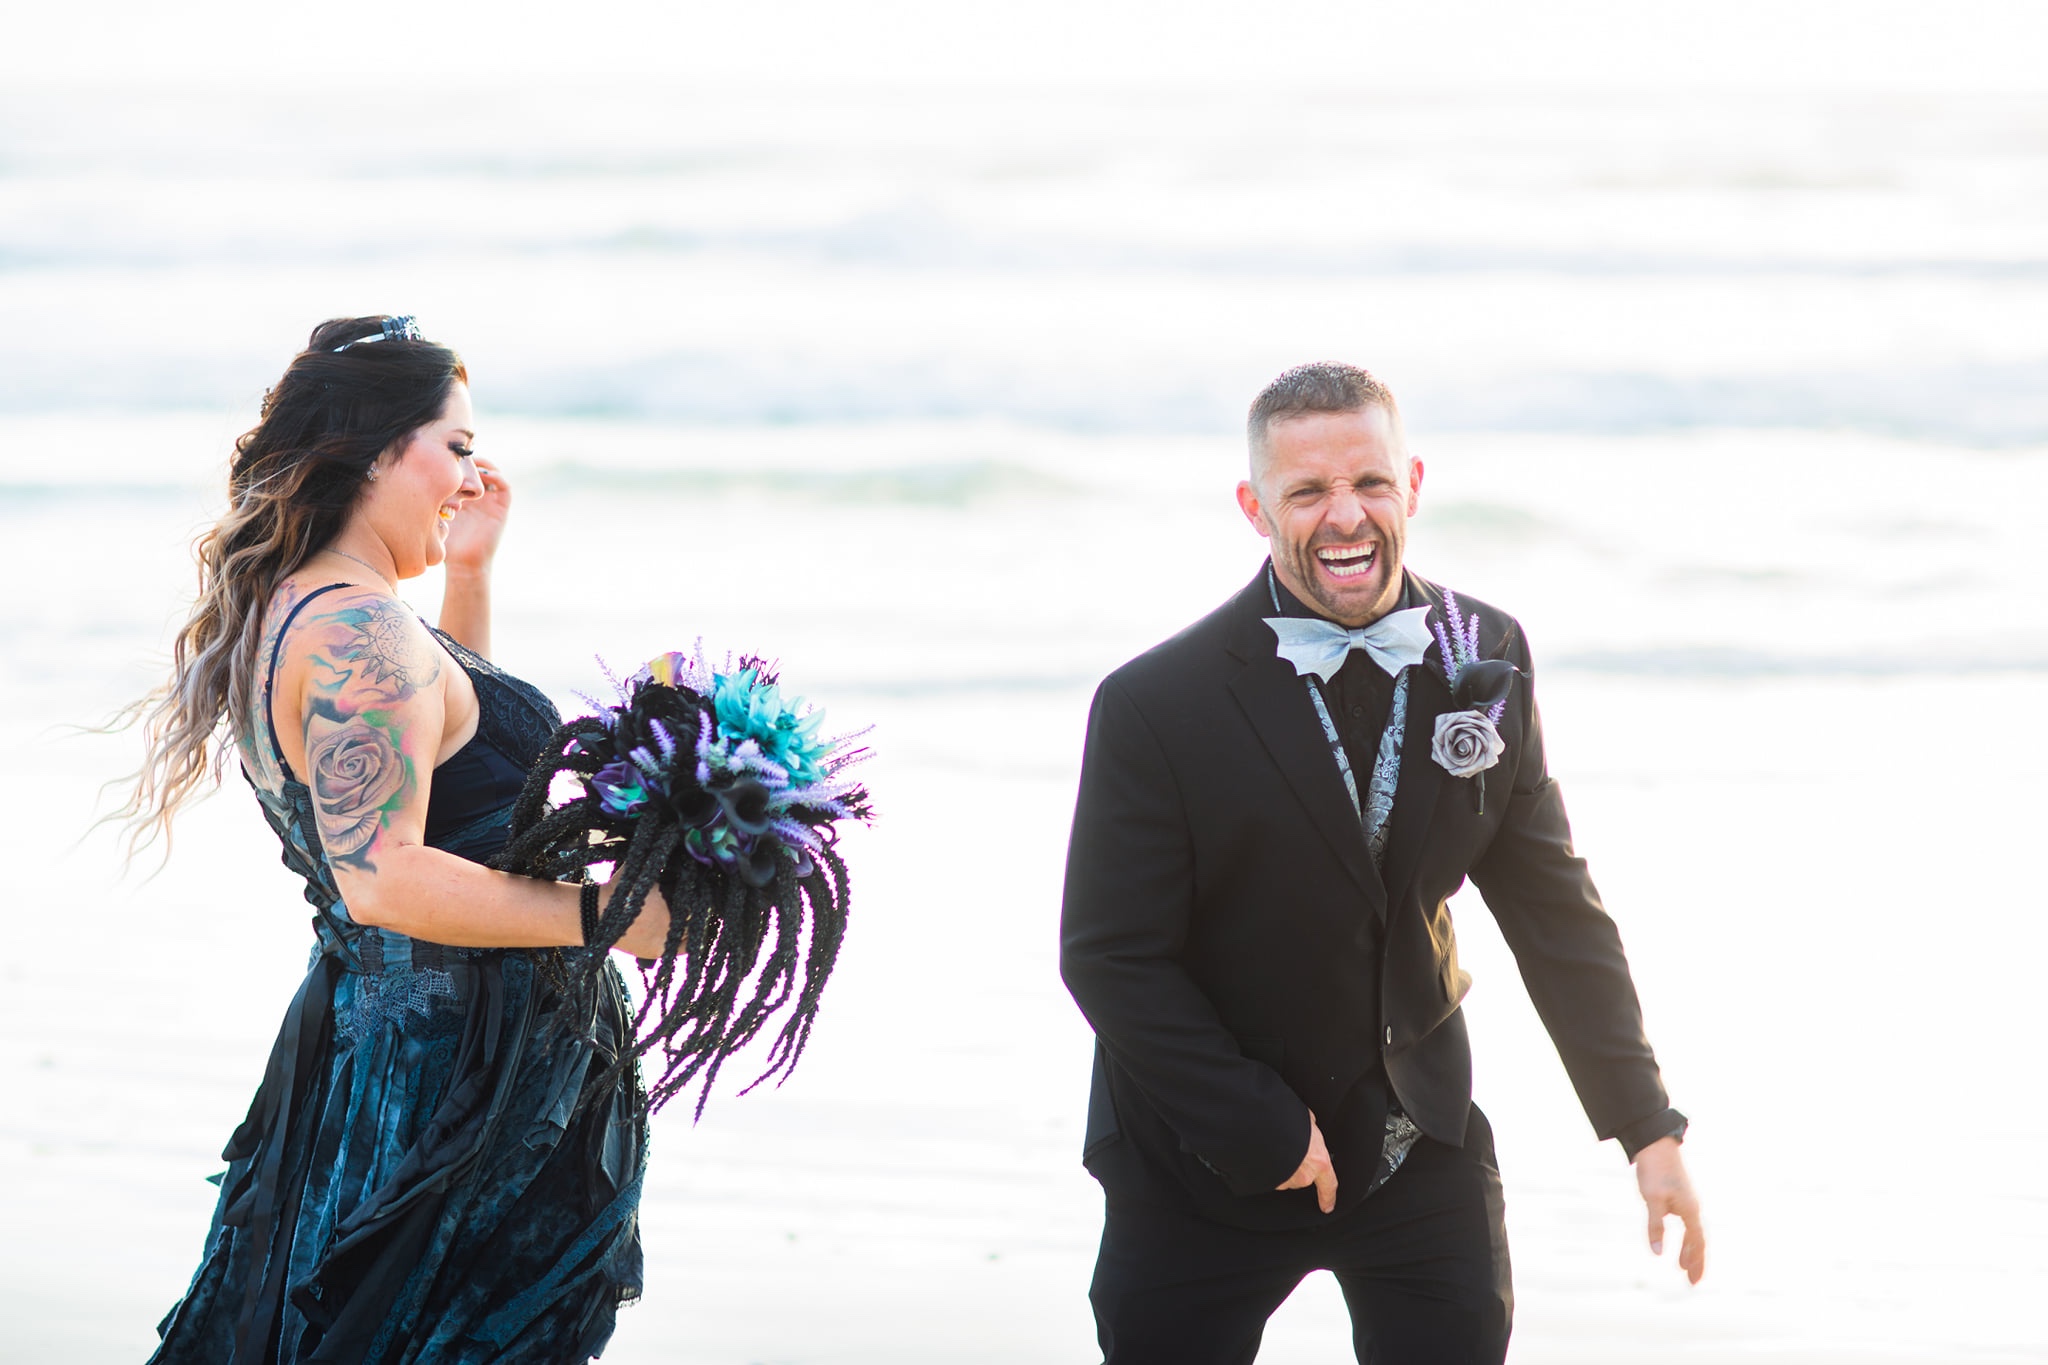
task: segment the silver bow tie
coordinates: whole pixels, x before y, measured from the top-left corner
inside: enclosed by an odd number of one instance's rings
[[[1426,620],[1430,607],[1422,606],[1391,613],[1362,628],[1350,629],[1319,618],[1278,617],[1265,619],[1278,638],[1277,655],[1293,665],[1298,675],[1313,673],[1326,683],[1338,672],[1352,649],[1363,649],[1389,676],[1397,676],[1403,667],[1421,662],[1433,637]]]

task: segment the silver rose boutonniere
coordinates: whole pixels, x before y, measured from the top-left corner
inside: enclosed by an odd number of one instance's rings
[[[1492,718],[1483,711],[1465,710],[1443,713],[1436,718],[1432,750],[1432,758],[1453,777],[1471,777],[1495,766],[1506,747]]]
[[[1484,773],[1498,763],[1506,747],[1498,729],[1517,668],[1505,660],[1480,657],[1478,640],[1479,624],[1476,613],[1461,613],[1455,594],[1446,591],[1444,603],[1450,626],[1433,621],[1445,676],[1450,685],[1454,709],[1436,717],[1431,758],[1455,778],[1473,778],[1475,811],[1484,813]]]

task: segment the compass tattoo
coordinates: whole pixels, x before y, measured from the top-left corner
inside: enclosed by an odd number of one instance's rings
[[[361,688],[389,703],[404,702],[440,678],[439,652],[421,640],[419,626],[401,605],[391,600],[366,597],[315,618],[321,645],[308,659],[316,670],[316,688],[334,698]]]
[[[406,612],[389,600],[379,600],[363,606],[349,608],[335,614],[338,623],[349,628],[352,634],[336,651],[341,661],[355,664],[359,678],[386,688],[402,700],[433,682],[439,675],[439,662],[430,656],[423,658],[415,640],[413,623]]]

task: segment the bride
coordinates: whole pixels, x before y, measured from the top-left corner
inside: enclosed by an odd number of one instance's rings
[[[226,515],[198,542],[199,592],[164,684],[138,705],[149,749],[125,813],[143,837],[164,833],[181,803],[218,775],[230,746],[314,911],[312,965],[292,1000],[247,1118],[228,1141],[218,1203],[190,1289],[160,1325],[159,1365],[329,1361],[446,1364],[586,1361],[609,1341],[616,1309],[642,1288],[637,1209],[644,1166],[646,1116],[635,1068],[611,1065],[633,1036],[619,973],[576,1011],[523,950],[582,943],[592,889],[510,875],[484,865],[504,845],[511,803],[560,717],[541,692],[490,663],[490,565],[511,504],[505,476],[477,454],[466,368],[452,349],[424,340],[409,318],[375,316],[323,322],[265,399],[258,425],[235,444]],[[438,630],[423,623],[396,596],[396,583],[445,562],[448,583]],[[617,946],[636,957],[660,956],[670,916],[657,890]]]

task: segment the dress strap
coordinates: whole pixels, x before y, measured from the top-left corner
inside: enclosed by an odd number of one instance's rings
[[[273,697],[275,678],[282,646],[292,624],[301,610],[319,596],[337,589],[359,585],[343,582],[337,582],[317,589],[309,593],[295,604],[277,630],[270,656],[264,689],[264,716],[273,754],[287,780],[297,782],[297,778],[282,751],[274,720]]]

